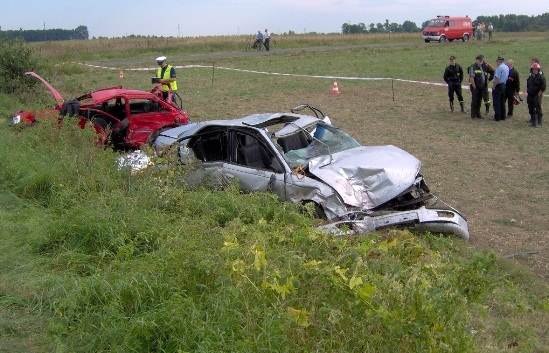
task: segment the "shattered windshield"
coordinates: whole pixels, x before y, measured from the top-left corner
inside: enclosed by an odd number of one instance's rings
[[[319,122],[303,130],[298,130],[293,134],[278,138],[276,142],[282,151],[285,159],[291,168],[307,165],[309,160],[324,155],[328,155],[356,147],[361,145],[348,134],[334,127],[323,122]]]

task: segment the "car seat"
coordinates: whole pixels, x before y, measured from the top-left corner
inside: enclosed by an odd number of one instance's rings
[[[301,149],[306,147],[309,145],[309,141],[306,135],[303,131],[299,131],[299,132],[282,138],[278,138],[277,142],[282,148],[285,154],[290,151]]]

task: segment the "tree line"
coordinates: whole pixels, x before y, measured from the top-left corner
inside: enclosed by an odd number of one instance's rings
[[[496,31],[509,32],[536,31],[549,31],[549,13],[542,13],[544,14],[531,16],[510,14],[494,16],[478,16],[475,22],[488,23],[492,23]],[[390,23],[388,19],[384,23],[371,23],[367,25],[364,23],[350,24],[352,23],[344,23],[341,30],[343,34],[368,33],[393,32],[418,32],[427,25],[429,21],[423,22],[420,29],[413,21],[406,20],[402,24],[396,23]]]
[[[385,23],[376,23],[378,24],[370,23],[368,26],[364,23],[353,24],[349,23],[344,23],[342,26],[342,33],[345,34],[370,33],[393,32],[409,32],[407,33],[420,31],[420,28],[412,21],[405,21],[401,24],[393,22],[394,23],[390,23],[389,20],[385,20]]]
[[[0,31],[0,37],[11,39],[20,39],[27,42],[42,41],[76,40],[85,40],[89,39],[89,35],[87,26],[80,25],[74,29],[57,29],[34,30],[14,30]]]
[[[509,32],[539,31],[549,31],[549,12],[539,15],[531,16],[510,14],[506,15],[492,16],[481,16],[477,17],[477,22],[488,23],[492,23],[496,31]]]

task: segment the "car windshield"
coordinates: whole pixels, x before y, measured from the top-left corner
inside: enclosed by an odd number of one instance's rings
[[[319,122],[303,130],[298,130],[294,134],[278,138],[276,142],[282,151],[285,159],[291,168],[307,165],[309,160],[323,155],[327,155],[360,146],[356,140],[346,133],[334,127],[323,122]]]
[[[433,19],[435,20],[431,20],[428,25],[430,27],[444,27],[445,25],[445,21],[440,19]]]

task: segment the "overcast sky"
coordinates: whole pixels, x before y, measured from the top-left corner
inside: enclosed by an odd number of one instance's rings
[[[245,34],[268,28],[276,34],[291,30],[297,31],[338,32],[344,22],[359,23],[384,22],[386,18],[393,22],[401,22],[408,19],[420,25],[424,21],[437,15],[467,15],[471,16],[513,13],[530,15],[539,14],[548,10],[547,0],[515,0],[485,1],[473,0],[331,0],[218,0],[170,1],[120,0],[116,1],[100,0],[87,1],[69,0],[27,0],[23,2],[15,1],[2,1],[2,11],[0,15],[0,25],[2,29],[35,29],[42,28],[45,21],[46,28],[74,28],[80,24],[87,25],[91,36],[117,36],[129,34],[158,35],[178,35],[178,24],[181,35],[185,36],[227,34]]]

